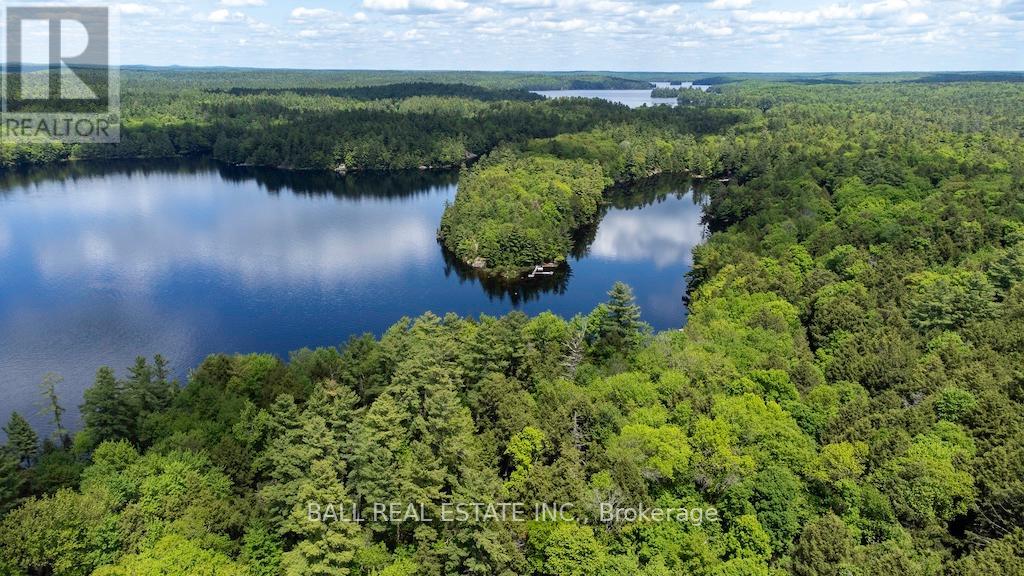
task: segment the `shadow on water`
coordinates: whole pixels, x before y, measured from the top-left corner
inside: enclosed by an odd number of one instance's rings
[[[443,256],[446,278],[455,274],[461,283],[478,283],[491,300],[507,300],[515,306],[540,300],[543,294],[565,294],[572,274],[571,266],[566,262],[554,270],[552,275],[545,275],[532,278],[508,279],[482,273],[459,259],[439,242],[439,246]]]
[[[146,177],[157,176],[188,176],[203,172],[216,172],[222,180],[234,183],[255,182],[271,194],[290,192],[299,196],[323,197],[330,196],[342,199],[379,198],[409,198],[430,193],[434,188],[453,185],[457,182],[458,172],[454,170],[442,171],[407,170],[388,172],[362,172],[343,174],[327,171],[292,171],[273,168],[229,165],[211,159],[198,157],[169,159],[80,161],[49,165],[0,170],[0,196],[10,194],[13,189],[26,188],[48,181],[61,181],[73,183],[84,179],[105,178],[113,175]]]
[[[533,315],[547,310],[564,317],[587,313],[607,298],[607,292],[617,280],[632,285],[645,320],[660,331],[683,326],[687,312],[681,301],[693,248],[704,239],[703,210],[687,179],[663,177],[609,191],[598,224],[577,232],[568,262],[548,275],[511,282],[483,277],[445,252],[435,241],[444,206],[453,196],[458,175],[453,172],[354,173],[302,172],[225,165],[201,158],[167,160],[81,162],[0,172],[0,404],[27,414],[35,412],[35,386],[46,371],[58,372],[66,379],[61,394],[73,405],[101,366],[129,367],[137,355],[161,354],[172,360],[180,376],[210,353],[268,352],[284,357],[293,349],[337,344],[350,334],[383,334],[397,319],[425,313],[498,316],[516,310]],[[71,409],[67,424],[75,426],[79,415]],[[46,431],[46,422],[34,417],[33,424]]]
[[[439,242],[444,261],[446,276],[456,275],[461,282],[478,283],[490,299],[509,300],[515,306],[540,300],[544,294],[565,294],[573,275],[572,262],[587,258],[596,239],[602,220],[612,210],[637,210],[673,199],[682,199],[689,193],[693,193],[696,203],[703,204],[704,198],[699,188],[689,177],[678,175],[660,175],[645,180],[615,187],[608,191],[597,222],[577,230],[573,236],[573,245],[570,255],[570,260],[555,268],[552,275],[543,275],[530,278],[523,276],[514,280],[483,273],[462,261]]]

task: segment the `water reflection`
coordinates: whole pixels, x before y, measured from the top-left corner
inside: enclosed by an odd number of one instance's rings
[[[462,282],[477,282],[489,297],[501,300],[507,299],[516,306],[540,300],[543,294],[565,294],[568,289],[574,266],[588,266],[583,261],[589,257],[603,261],[630,263],[649,263],[659,270],[675,266],[691,267],[692,263],[692,249],[706,237],[706,227],[700,218],[705,198],[688,178],[672,175],[663,175],[646,181],[616,188],[609,193],[597,224],[580,229],[574,237],[570,260],[554,270],[554,275],[510,280],[481,273],[460,260],[442,247],[447,276],[454,273]]]
[[[321,171],[287,171],[270,168],[229,166],[218,164],[219,173],[224,180],[241,183],[254,180],[263,188],[272,193],[290,192],[301,195],[316,196],[330,196],[347,199],[370,198],[398,199],[430,193],[435,187],[456,185],[458,174],[454,171],[414,171],[351,173],[343,175]]]
[[[600,233],[591,241],[589,254],[609,260],[653,262],[658,269],[681,264],[692,267],[692,250],[706,236],[706,227],[701,220],[692,219],[695,204],[702,209],[705,198],[700,190],[691,188],[692,184],[684,178],[666,175],[626,188],[618,188],[609,198],[611,210],[607,210],[600,222]],[[679,201],[691,196],[693,203]],[[658,209],[644,209],[658,204]]]
[[[481,278],[442,250],[435,235],[446,202],[454,199],[456,174],[420,173],[336,175],[225,166],[202,160],[169,162],[83,163],[0,173],[0,407],[35,415],[36,384],[48,370],[64,375],[64,405],[73,410],[99,366],[129,367],[136,355],[164,354],[181,374],[208,353],[261,351],[282,354],[306,346],[337,345],[353,333],[381,333],[401,316],[416,316],[424,312],[499,315],[516,308],[532,315],[549,309],[565,317],[588,311],[604,299],[615,280],[632,284],[646,320],[660,330],[682,326],[686,312],[682,302],[690,249],[702,240],[701,205],[688,182],[666,178],[613,193],[599,224],[578,234],[570,261],[553,275],[519,283]]]
[[[547,98],[597,98],[626,105],[631,108],[638,108],[644,106],[654,106],[661,105],[674,106],[678,103],[676,98],[653,98],[651,89],[643,90],[570,90],[538,91],[534,92]]]
[[[572,274],[571,266],[566,263],[553,270],[553,275],[543,275],[532,278],[509,279],[481,273],[461,260],[442,245],[441,250],[445,265],[445,276],[450,278],[453,274],[462,283],[477,283],[491,300],[503,301],[507,299],[513,306],[539,301],[543,294],[563,295],[566,291]]]
[[[119,160],[65,163],[41,168],[35,167],[6,170],[0,169],[0,196],[9,195],[18,190],[57,180],[74,185],[83,179],[119,176],[146,178],[153,176],[188,176],[200,172],[216,172],[223,181],[238,183],[256,182],[260,188],[272,193],[290,192],[301,195],[320,196],[354,199],[369,197],[392,199],[429,193],[434,187],[454,185],[459,175],[453,171],[426,171],[356,172],[343,175],[326,171],[289,171],[270,168],[228,165],[205,158],[186,158],[161,160]]]

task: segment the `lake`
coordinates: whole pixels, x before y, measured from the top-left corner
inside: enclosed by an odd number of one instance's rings
[[[633,285],[645,320],[661,331],[685,324],[684,277],[691,264],[691,249],[703,240],[702,205],[686,180],[663,178],[626,192],[615,192],[599,226],[583,233],[567,266],[554,276],[515,285],[479,280],[471,270],[449,258],[435,238],[444,206],[455,197],[457,174],[424,172],[350,175],[234,167],[201,160],[64,165],[0,174],[0,405],[4,422],[11,409],[25,414],[41,431],[50,429],[37,412],[37,384],[48,370],[65,378],[59,390],[73,427],[77,426],[77,407],[98,366],[111,365],[122,375],[136,355],[164,354],[180,377],[210,353],[270,352],[281,355],[303,347],[338,345],[354,333],[380,333],[403,316],[426,312],[501,315],[516,308],[532,315],[549,309],[565,317],[591,310],[618,279]]]
[[[644,106],[668,105],[674,107],[677,103],[677,98],[655,98],[651,97],[652,89],[640,90],[602,90],[569,90],[535,91],[533,92],[548,98],[598,98],[627,105],[631,108],[638,108]],[[706,91],[707,86],[695,86],[690,82],[673,85],[667,82],[653,82],[655,86],[661,88],[671,87],[678,88],[693,88]]]

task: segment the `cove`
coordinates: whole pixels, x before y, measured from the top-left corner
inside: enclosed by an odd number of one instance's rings
[[[664,177],[612,193],[599,225],[582,232],[568,264],[554,275],[516,283],[483,280],[443,251],[435,236],[445,204],[454,199],[458,174],[421,172],[346,175],[227,166],[204,160],[66,164],[0,174],[0,406],[23,413],[41,432],[50,429],[37,414],[37,384],[48,370],[65,377],[59,389],[70,429],[78,426],[77,408],[98,367],[108,364],[122,374],[138,355],[164,354],[180,378],[209,353],[271,352],[282,356],[301,347],[336,346],[358,333],[379,334],[402,317],[423,314],[500,315],[516,309],[532,315],[548,310],[566,317],[590,311],[618,279],[633,286],[644,317],[657,331],[683,327],[686,313],[682,300],[692,249],[704,239],[700,196],[686,179]]]

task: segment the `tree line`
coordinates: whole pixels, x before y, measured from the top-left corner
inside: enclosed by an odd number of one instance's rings
[[[1024,95],[1017,84],[989,83],[857,85],[737,82],[674,110],[626,112],[631,119],[521,142],[471,168],[467,213],[489,226],[519,217],[544,234],[549,223],[530,220],[512,200],[490,215],[476,198],[493,181],[562,228],[587,213],[579,203],[606,179],[642,176],[664,158],[704,177],[710,239],[696,250],[688,285],[689,319],[684,329],[652,334],[626,285],[615,285],[606,302],[586,316],[424,316],[401,320],[380,337],[353,337],[340,346],[294,352],[287,362],[270,355],[210,356],[178,387],[146,360],[123,375],[101,369],[83,404],[84,430],[43,447],[12,417],[0,470],[5,515],[0,523],[0,571],[18,576],[44,574],[387,575],[498,574],[561,575],[844,576],[1017,574],[1024,571],[1024,381],[1020,370],[1024,354]],[[422,502],[432,512],[448,501],[569,502],[585,522],[419,522],[317,523],[304,520],[309,500],[367,505],[378,500]],[[627,506],[714,507],[720,522],[603,522],[594,512],[601,501]]]

